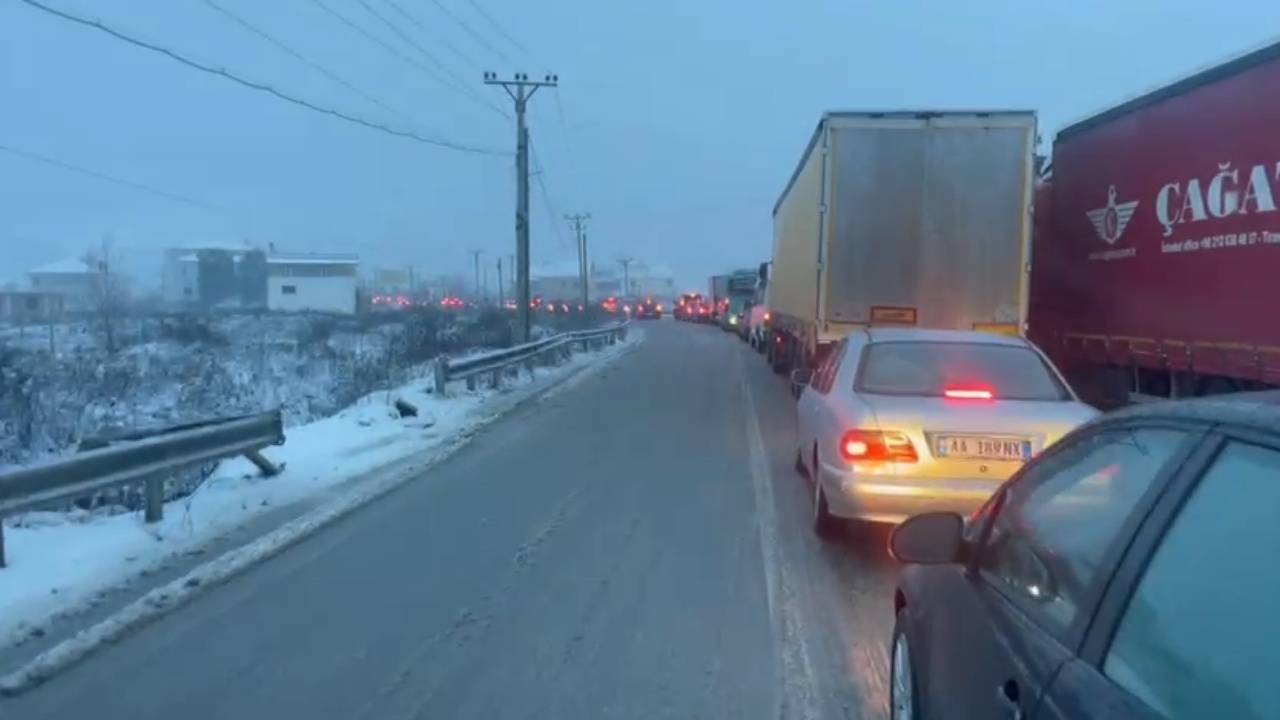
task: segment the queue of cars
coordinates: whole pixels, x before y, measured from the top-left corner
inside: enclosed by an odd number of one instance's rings
[[[889,550],[905,566],[892,599],[894,626],[890,649],[890,703],[894,718],[972,717],[1166,719],[1223,717],[1280,718],[1280,697],[1271,691],[1270,646],[1280,635],[1280,621],[1267,605],[1276,587],[1268,551],[1280,546],[1280,527],[1271,519],[1280,504],[1280,390],[1131,406],[1105,415],[1082,401],[1046,355],[1024,338],[968,331],[872,327],[849,332],[815,370],[793,370],[797,399],[796,466],[813,483],[812,530],[829,541],[849,522],[894,523]]]
[[[1268,605],[1278,586],[1269,551],[1280,546],[1280,401],[1273,359],[1263,351],[1276,329],[1263,316],[1217,311],[1267,294],[1265,224],[1271,208],[1165,218],[1165,200],[1208,184],[1191,173],[1154,175],[1149,158],[1177,147],[1174,157],[1264,157],[1275,136],[1246,132],[1261,111],[1255,101],[1280,78],[1279,43],[1070,127],[1055,142],[1056,187],[1033,187],[1035,117],[1027,112],[830,113],[823,118],[794,178],[777,204],[764,350],[776,372],[790,375],[797,402],[795,466],[812,483],[812,531],[827,541],[848,523],[890,523],[889,551],[904,567],[893,594],[889,673],[892,718],[1110,719],[1280,718],[1280,695],[1272,690],[1271,650],[1280,638],[1280,620]],[[1237,234],[1186,238],[1183,224],[1228,218]],[[1248,273],[1205,253],[1200,273],[1187,270],[1188,251],[1220,248]],[[1139,402],[1104,414],[1081,400],[1077,388],[1101,399]],[[1192,302],[1201,313],[1151,312]],[[1115,282],[1125,272],[1142,274],[1142,284]],[[896,178],[893,183],[865,184],[869,176]],[[1034,192],[1035,252],[1029,252]],[[884,243],[885,227],[895,228],[894,243]],[[966,154],[929,150],[961,146]],[[1219,164],[1224,182],[1236,171]]]

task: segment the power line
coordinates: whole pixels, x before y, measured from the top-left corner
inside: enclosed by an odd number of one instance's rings
[[[555,106],[562,135],[564,136],[566,153],[569,157],[570,162],[575,166],[575,172],[577,169],[576,159],[573,152],[571,138],[562,101],[559,93],[555,93]]]
[[[201,0],[204,4],[256,36],[310,67],[333,82],[345,88],[369,102],[403,119],[409,120],[400,112],[333,73],[324,67],[304,56],[286,44],[213,0]]]
[[[124,187],[147,194],[196,207],[219,214],[228,214],[227,209],[193,198],[162,190],[133,181],[117,177],[36,153],[0,143],[0,151],[34,162],[41,163]]]
[[[502,25],[487,12],[474,0],[467,0],[468,4],[472,6],[489,24],[509,41],[516,48],[527,54],[531,54],[529,50],[503,29]]]
[[[490,43],[467,23],[455,14],[439,0],[430,0],[433,4],[471,36],[480,44],[495,54],[501,59],[509,63],[512,62],[510,58],[498,48]]]
[[[537,181],[544,204],[549,216],[553,218],[557,216],[555,204],[552,200],[544,180],[545,168],[539,158],[536,147],[530,138],[529,147]],[[561,247],[567,246],[560,224],[553,222],[552,226],[556,237]]]
[[[247,88],[273,96],[278,99],[317,113],[325,115],[389,135],[411,140],[422,144],[446,148],[462,152],[498,156],[505,156],[510,154],[497,150],[463,145],[423,136],[414,132],[399,130],[333,109],[322,106],[284,92],[270,86],[243,78],[224,69],[207,65],[172,50],[137,38],[105,25],[100,21],[88,19],[44,4],[38,0],[18,0],[36,9],[72,23],[97,30],[125,43],[159,54],[193,69],[228,80]]]
[[[384,0],[384,2],[421,31],[425,35],[429,35],[429,31],[427,27],[412,14],[399,4],[393,0]],[[476,69],[482,69],[481,65],[468,55],[459,50],[451,44],[439,38],[434,38],[434,40],[458,57],[464,62]]]
[[[510,117],[505,112],[479,94],[473,89],[465,85],[463,81],[437,58],[405,33],[384,15],[380,13],[366,0],[355,0],[369,13],[430,62],[449,78],[450,81],[440,80],[445,84],[464,94],[505,117]]]

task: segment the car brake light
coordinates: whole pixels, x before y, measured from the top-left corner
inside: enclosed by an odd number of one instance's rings
[[[994,398],[994,394],[990,390],[978,388],[953,388],[944,390],[944,397],[951,399],[990,400]]]
[[[845,433],[840,442],[840,454],[847,462],[882,462],[913,463],[918,461],[918,455],[910,439],[902,432],[892,431],[852,430]]]

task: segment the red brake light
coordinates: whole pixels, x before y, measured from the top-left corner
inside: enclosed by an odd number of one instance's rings
[[[990,390],[978,388],[954,388],[943,391],[946,398],[953,399],[988,400],[994,399],[994,395]]]
[[[913,463],[918,461],[918,455],[910,439],[903,432],[889,431],[851,430],[843,436],[840,443],[840,454],[847,462],[882,462]]]

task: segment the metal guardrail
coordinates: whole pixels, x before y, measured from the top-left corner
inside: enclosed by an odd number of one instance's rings
[[[282,413],[277,410],[259,414],[198,422],[163,429],[83,442],[79,454],[0,474],[0,520],[20,513],[54,507],[98,493],[136,484],[144,484],[144,520],[149,523],[159,522],[163,516],[165,479],[182,468],[236,456],[246,456],[266,477],[278,474],[282,469],[260,453],[266,447],[283,444],[285,437]],[[0,568],[5,567],[3,525],[0,521]]]
[[[568,358],[576,345],[584,352],[614,344],[626,337],[629,321],[624,321],[589,330],[568,332],[504,349],[460,359],[441,358],[434,364],[435,394],[444,396],[449,381],[466,380],[468,390],[475,390],[480,377],[487,374],[491,376],[491,384],[495,387],[499,385],[503,374],[513,369],[524,367],[531,372],[536,365],[550,365]]]

